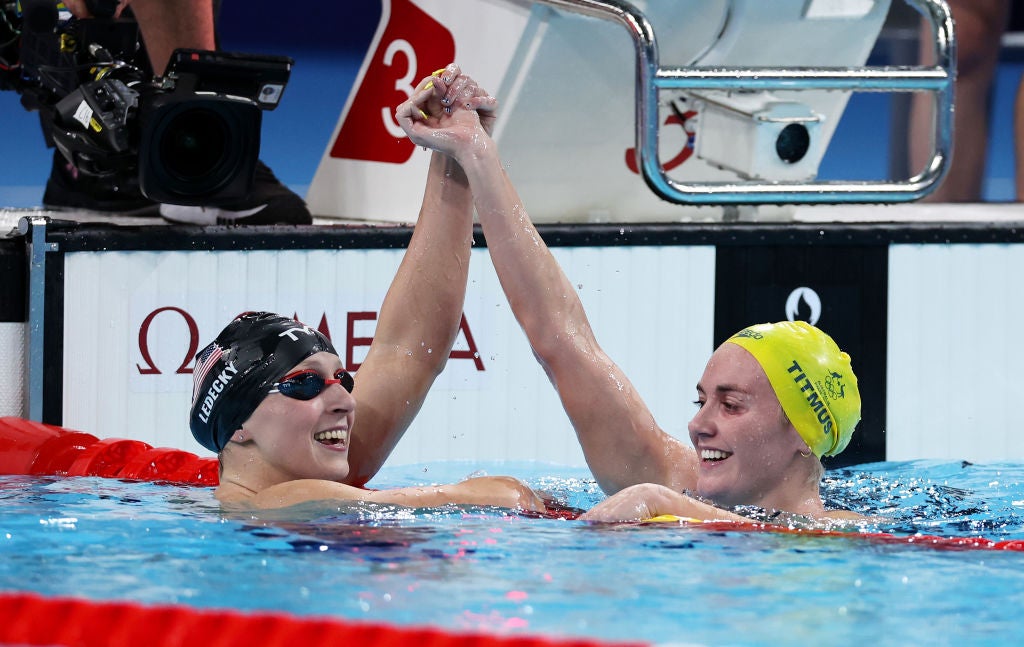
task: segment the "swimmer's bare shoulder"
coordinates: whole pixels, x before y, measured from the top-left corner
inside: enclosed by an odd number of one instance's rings
[[[248,509],[270,509],[287,507],[315,501],[357,501],[370,500],[369,491],[333,481],[316,479],[300,479],[277,484],[260,491],[255,492],[233,483],[222,484],[215,492],[216,497],[224,507],[237,510]]]

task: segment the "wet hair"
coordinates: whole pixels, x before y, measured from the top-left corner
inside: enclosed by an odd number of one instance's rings
[[[224,328],[214,341],[197,354],[193,373],[194,385],[190,415],[190,428],[195,439],[204,447],[219,454],[235,431],[241,427],[263,400],[276,382],[304,359],[319,352],[338,354],[332,344],[323,334],[293,319],[269,312],[247,312],[237,317]]]

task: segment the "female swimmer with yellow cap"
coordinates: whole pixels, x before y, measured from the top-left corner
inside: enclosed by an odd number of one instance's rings
[[[503,167],[496,144],[482,127],[444,137],[411,110],[399,121],[414,143],[452,155],[466,172],[491,259],[511,307],[536,356],[556,388],[581,443],[589,467],[606,494],[647,483],[600,504],[582,518],[601,520],[638,520],[666,513],[702,519],[742,519],[727,508],[751,506],[818,517],[844,516],[844,512],[826,511],[817,489],[823,472],[819,457],[839,453],[846,445],[860,417],[860,399],[849,359],[824,332],[806,324],[785,322],[751,327],[737,334],[715,351],[697,387],[699,410],[689,425],[691,447],[663,432],[625,374],[599,346],[578,295],[536,230]],[[469,104],[455,103],[454,110],[472,109]],[[430,100],[422,92],[412,102]]]
[[[232,508],[278,508],[316,500],[360,500],[420,507],[454,503],[500,506],[538,511],[544,507],[534,493],[517,480],[506,477],[483,477],[444,486],[368,491],[361,488],[379,469],[418,411],[434,378],[442,371],[457,334],[463,306],[472,237],[472,202],[464,172],[450,155],[433,154],[422,207],[412,239],[381,308],[373,341],[355,379],[346,372],[331,342],[319,332],[289,318],[271,313],[247,313],[236,318],[196,358],[190,426],[196,441],[219,455],[221,472],[216,498]],[[475,132],[490,125],[493,100],[453,64],[420,83],[419,103],[401,106],[399,111],[419,110],[432,115],[432,126],[450,132]],[[445,109],[455,96],[473,111],[455,114]]]
[[[842,510],[825,510],[817,488],[824,472],[819,457],[837,454],[845,448],[860,417],[860,397],[849,359],[828,335],[803,321],[753,325],[730,338],[712,354],[697,388],[699,410],[688,426],[698,459],[694,492],[702,499],[725,507],[752,506],[769,511],[783,511],[816,518],[848,519],[859,516]],[[703,519],[742,519],[662,484],[647,483],[629,486],[594,507],[582,518],[606,521],[648,519],[668,514]]]

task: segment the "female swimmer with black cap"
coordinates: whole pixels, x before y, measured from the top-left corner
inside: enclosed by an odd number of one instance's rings
[[[315,500],[365,500],[421,507],[450,503],[493,505],[537,511],[544,509],[538,497],[518,480],[505,477],[478,478],[447,486],[377,491],[361,490],[383,463],[417,413],[435,377],[442,371],[457,334],[462,312],[472,239],[472,200],[464,172],[450,155],[433,153],[423,203],[410,244],[380,310],[373,341],[355,379],[344,371],[338,353],[322,334],[291,319],[270,313],[247,313],[236,318],[197,356],[189,427],[199,443],[220,456],[221,475],[216,497],[232,507],[277,508]],[[431,126],[450,132],[490,127],[493,100],[453,64],[420,83],[417,109],[431,115]],[[455,114],[445,108],[455,98],[474,109]]]
[[[190,424],[194,437],[204,446],[219,454],[221,470],[216,496],[224,504],[249,508],[281,508],[309,501],[330,500],[356,500],[424,507],[453,503],[488,505],[543,511],[543,504],[525,485],[509,477],[482,477],[444,486],[368,491],[344,483],[350,476],[350,450],[354,447],[356,412],[356,381],[344,368],[331,342],[322,333],[282,315],[255,311],[238,316],[197,356]],[[368,357],[360,371],[373,366]]]
[[[814,517],[850,517],[850,512],[826,511],[818,489],[823,470],[819,458],[843,451],[860,417],[860,399],[849,359],[823,331],[805,324],[785,322],[752,327],[733,337],[714,353],[698,386],[698,412],[689,425],[691,447],[663,431],[625,374],[599,346],[577,293],[538,233],[502,165],[495,142],[482,127],[473,132],[455,131],[444,137],[414,110],[399,114],[400,123],[413,142],[453,156],[466,172],[492,261],[510,305],[537,358],[554,384],[580,441],[589,466],[603,490],[610,494],[635,486],[597,505],[582,518],[598,520],[638,520],[668,513],[700,519],[748,519],[720,507],[752,506]],[[413,96],[413,103],[431,99],[423,92]],[[471,103],[455,104],[457,110],[471,110]]]

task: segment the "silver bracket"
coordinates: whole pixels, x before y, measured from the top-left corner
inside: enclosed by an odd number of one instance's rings
[[[28,412],[29,420],[43,422],[45,321],[46,254],[59,251],[59,246],[46,240],[47,227],[51,219],[44,216],[29,216],[21,218],[18,225],[18,232],[28,237],[30,244],[28,306],[28,377],[27,382]]]

